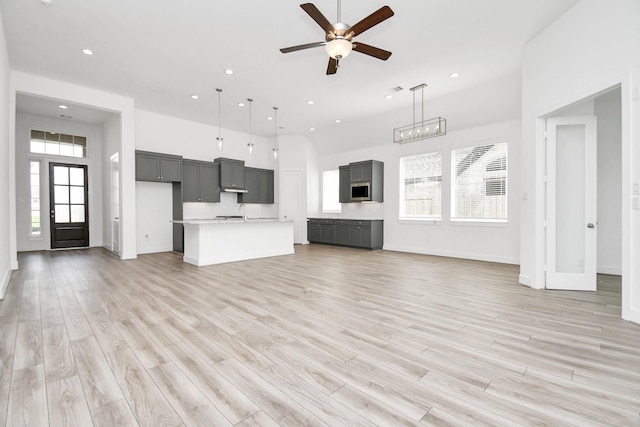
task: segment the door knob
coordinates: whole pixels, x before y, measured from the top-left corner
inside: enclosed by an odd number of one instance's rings
[[[589,223],[588,222],[587,227],[591,229],[595,228],[595,227],[593,223]]]

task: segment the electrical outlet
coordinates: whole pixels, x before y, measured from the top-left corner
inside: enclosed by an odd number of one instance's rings
[[[640,195],[640,182],[634,182],[632,186],[632,191],[634,195]]]
[[[635,210],[640,210],[640,196],[634,196],[632,202],[632,209]]]

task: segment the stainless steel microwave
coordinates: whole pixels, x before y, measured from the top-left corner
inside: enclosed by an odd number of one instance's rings
[[[370,183],[366,182],[367,183],[351,183],[351,201],[371,201]]]

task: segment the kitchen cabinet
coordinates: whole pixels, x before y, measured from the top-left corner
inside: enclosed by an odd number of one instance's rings
[[[372,164],[373,161],[366,161],[364,162],[350,163],[350,179],[352,183],[361,182],[371,182],[373,165]]]
[[[307,237],[310,242],[371,249],[381,249],[383,246],[383,220],[377,220],[334,219],[311,218],[308,221],[308,230]]]
[[[207,162],[192,160],[183,160],[182,202],[209,202],[211,203],[220,201],[219,165],[211,162]]]
[[[274,170],[245,167],[244,170],[244,188],[248,191],[245,193],[238,193],[238,203],[247,203],[270,204],[274,203]]]
[[[350,166],[347,165],[339,167],[339,203],[351,203],[351,171]]]
[[[140,181],[163,182],[180,182],[182,178],[182,157],[165,154],[142,151],[136,151],[135,155],[136,175],[136,180]]]
[[[384,163],[376,160],[366,160],[368,161],[355,162],[339,167],[339,197],[340,203],[347,203],[367,201],[368,202],[383,202],[384,180]],[[353,184],[368,184],[368,188],[369,195],[367,199],[358,198],[358,200],[352,200],[351,188]]]
[[[222,158],[216,158],[213,162],[219,165],[219,174],[220,180],[219,184],[221,188],[236,189],[245,189],[245,172],[244,161],[234,159]]]

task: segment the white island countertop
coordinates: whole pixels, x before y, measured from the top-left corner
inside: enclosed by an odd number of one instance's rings
[[[218,224],[241,223],[259,223],[282,222],[293,222],[289,219],[269,218],[263,218],[257,217],[255,218],[249,217],[245,219],[241,218],[237,218],[233,217],[234,218],[223,219],[225,218],[201,218],[191,219],[177,220],[173,220],[170,222],[181,224],[189,224],[193,225],[198,224]]]
[[[184,224],[184,252],[183,261],[197,266],[201,266],[290,254],[294,254],[293,235],[293,221],[274,218],[256,218],[229,217],[225,218],[212,218],[173,220],[173,223]]]

